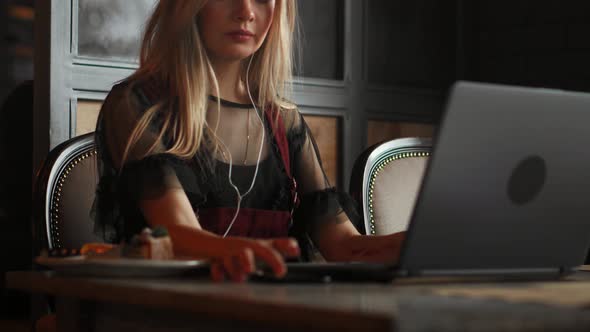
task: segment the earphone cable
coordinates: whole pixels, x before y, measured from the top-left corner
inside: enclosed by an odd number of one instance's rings
[[[258,109],[257,109],[249,88],[249,72],[253,57],[252,55],[249,61],[246,73],[246,86],[248,95],[256,114],[260,121],[262,130],[262,134],[255,170],[251,184],[248,190],[243,194],[241,194],[238,187],[233,183],[232,178],[233,159],[229,150],[221,140],[219,140],[223,146],[228,152],[229,158],[229,164],[228,179],[230,184],[234,189],[237,195],[237,201],[236,210],[232,219],[228,227],[223,235],[224,239],[228,235],[236,220],[240,210],[241,206],[242,199],[252,191],[256,180],[259,169],[264,143],[265,137],[265,126],[264,121]]]

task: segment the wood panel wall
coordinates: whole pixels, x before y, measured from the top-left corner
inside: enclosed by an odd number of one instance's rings
[[[431,124],[409,122],[389,121],[384,121],[370,120],[367,124],[367,147],[377,143],[398,138],[409,137],[433,137],[435,129],[435,126]]]
[[[340,179],[341,165],[341,139],[342,135],[341,130],[342,126],[340,124],[339,118],[324,116],[303,115],[313,135],[319,150],[325,172],[331,184],[338,187],[339,186],[338,179]]]
[[[99,112],[103,102],[98,101],[84,100],[78,100],[77,107],[76,118],[75,135],[77,136],[85,134],[94,131],[96,126],[96,121],[97,121]]]

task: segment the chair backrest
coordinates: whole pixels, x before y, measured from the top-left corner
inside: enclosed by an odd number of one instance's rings
[[[401,138],[375,145],[367,149],[356,161],[351,180],[351,194],[361,206],[364,219],[364,230],[366,235],[378,235],[396,233],[407,229],[421,184],[427,163],[432,147],[432,141],[428,138]]]
[[[94,142],[94,134],[90,133],[73,138],[61,144],[52,150],[38,171],[34,188],[34,207],[35,217],[34,224],[37,249],[57,249],[61,248],[72,249],[79,248],[86,242],[102,242],[101,238],[94,234],[94,223],[90,214],[94,200],[98,179],[98,173],[96,160],[97,154]]]

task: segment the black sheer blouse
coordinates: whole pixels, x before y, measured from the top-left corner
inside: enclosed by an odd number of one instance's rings
[[[109,242],[117,242],[128,239],[146,227],[147,223],[139,208],[139,201],[157,198],[167,190],[174,188],[184,190],[197,217],[200,209],[222,207],[236,207],[237,195],[228,180],[229,163],[222,156],[203,146],[193,158],[183,159],[164,152],[170,145],[169,135],[164,134],[161,138],[157,135],[162,125],[162,113],[175,107],[161,107],[148,128],[128,154],[126,161],[122,163],[123,152],[130,135],[142,114],[157,103],[166,105],[167,101],[150,99],[140,84],[132,85],[123,83],[113,87],[101,108],[95,135],[98,152],[99,183],[94,206],[95,230]],[[289,233],[298,239],[305,254],[309,249],[309,239],[319,223],[329,221],[345,210],[354,212],[353,205],[348,196],[337,192],[329,183],[323,170],[317,148],[308,127],[300,113],[295,109],[281,109],[281,119],[284,123],[289,149],[292,174],[297,183],[300,205],[295,211]],[[218,137],[228,145],[234,160],[231,179],[243,194],[250,186],[255,169],[262,125],[251,106],[221,101]],[[241,207],[269,210],[289,211],[292,200],[290,182],[270,125],[263,120],[265,131],[263,151],[256,180],[252,190],[241,202]],[[239,158],[244,154],[243,138],[252,133],[243,130],[253,131],[248,162]],[[210,101],[209,113],[217,110],[217,103]],[[146,155],[145,151],[155,144],[153,151]],[[235,136],[243,144],[228,144],[236,141]],[[251,121],[244,127],[244,121]]]

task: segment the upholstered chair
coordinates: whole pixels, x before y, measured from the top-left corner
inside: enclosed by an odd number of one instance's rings
[[[103,242],[94,232],[94,223],[90,214],[95,195],[98,179],[98,173],[96,161],[97,154],[94,142],[94,134],[90,133],[73,138],[61,144],[52,150],[39,170],[34,187],[34,204],[35,216],[34,224],[37,249],[76,249],[88,242]]]
[[[425,138],[401,138],[374,145],[361,154],[355,163],[350,184],[350,190],[352,197],[358,202],[364,221],[356,227],[368,235],[379,235],[395,233],[406,230],[410,221],[415,202],[420,189],[432,145],[431,139]]]

